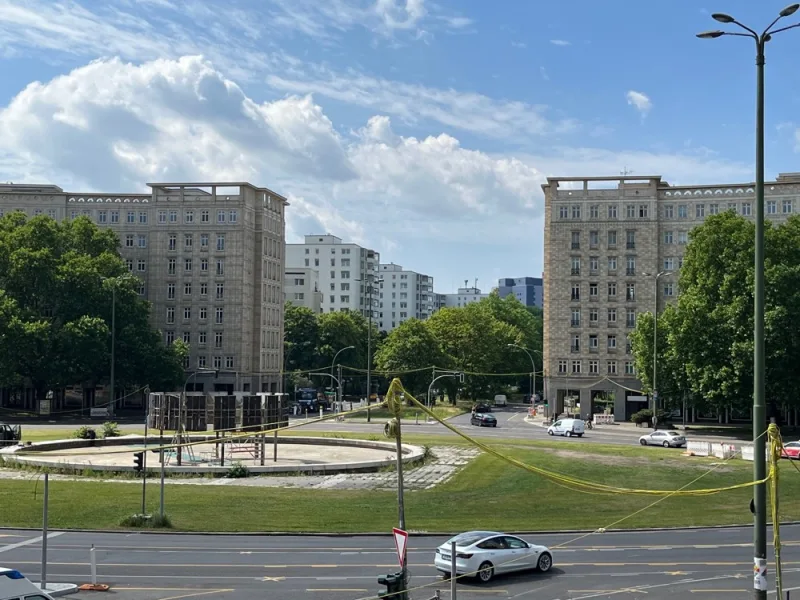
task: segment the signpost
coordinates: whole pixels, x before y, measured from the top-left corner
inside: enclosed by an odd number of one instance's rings
[[[408,533],[401,529],[393,528],[393,533],[397,551],[400,567],[404,569],[405,563],[406,553],[408,538]]]

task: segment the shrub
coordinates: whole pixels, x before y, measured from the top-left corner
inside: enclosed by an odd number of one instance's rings
[[[103,425],[103,437],[106,438],[118,437],[121,436],[121,433],[116,422],[104,422]]]
[[[235,462],[229,469],[225,476],[227,478],[248,478],[250,473],[247,467],[240,462]]]
[[[652,423],[653,419],[653,410],[648,408],[649,409],[643,409],[635,413],[631,417],[631,421],[637,424],[648,423]],[[660,409],[656,412],[658,419],[658,423],[665,425],[671,420],[671,413]]]
[[[161,516],[160,514],[152,515],[135,514],[126,517],[121,520],[120,525],[122,527],[137,528],[160,528],[171,529],[173,526],[170,519],[167,515]]]
[[[73,433],[73,437],[78,439],[93,440],[97,438],[97,434],[94,428],[87,426],[81,426]]]

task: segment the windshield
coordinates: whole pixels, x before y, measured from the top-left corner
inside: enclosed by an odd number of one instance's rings
[[[673,437],[679,437],[679,435],[677,432],[671,431],[666,434]]]
[[[493,534],[489,532],[466,532],[468,533],[463,533],[451,539],[450,542],[455,542],[459,546],[465,547],[470,546]]]

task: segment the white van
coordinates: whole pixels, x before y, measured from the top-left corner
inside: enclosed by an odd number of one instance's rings
[[[506,407],[507,405],[507,399],[506,395],[500,394],[494,396],[494,405],[500,407]]]
[[[51,596],[44,592],[26,578],[23,574],[16,570],[0,567],[0,600],[54,600]]]
[[[547,433],[550,435],[556,435],[570,437],[574,435],[581,437],[583,436],[585,428],[585,424],[583,420],[579,419],[562,419],[557,421],[548,428]]]

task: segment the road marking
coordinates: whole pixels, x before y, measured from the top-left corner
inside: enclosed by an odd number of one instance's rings
[[[41,542],[43,539],[43,535],[38,537],[11,544],[0,547],[0,553],[9,551],[14,550],[18,548],[30,545]],[[54,532],[47,534],[47,540],[60,536],[65,532]]]
[[[114,589],[116,591],[124,590],[125,591],[188,591],[197,590],[197,588],[179,587],[139,587],[115,586]],[[211,590],[216,592],[231,591],[229,590],[217,589],[219,590]]]
[[[277,582],[284,581],[286,577],[263,577],[262,580],[264,582],[270,581],[271,582]]]
[[[177,600],[185,598],[195,597],[224,592],[229,592],[236,591],[233,589],[224,589],[220,590],[214,590],[199,592],[167,597],[158,600]]]
[[[744,589],[725,589],[719,588],[717,589],[689,589],[690,593],[722,593],[743,592],[748,592]]]
[[[522,413],[515,413],[515,414],[511,416],[511,417],[506,420],[509,421],[510,421],[514,419],[520,415]]]
[[[339,588],[341,589],[333,588],[308,588],[305,592],[347,592],[354,593],[367,592],[368,590],[364,588]]]
[[[690,572],[680,571],[674,571],[670,572],[665,572],[665,574],[670,575],[676,576],[683,575],[688,575],[689,573]]]

